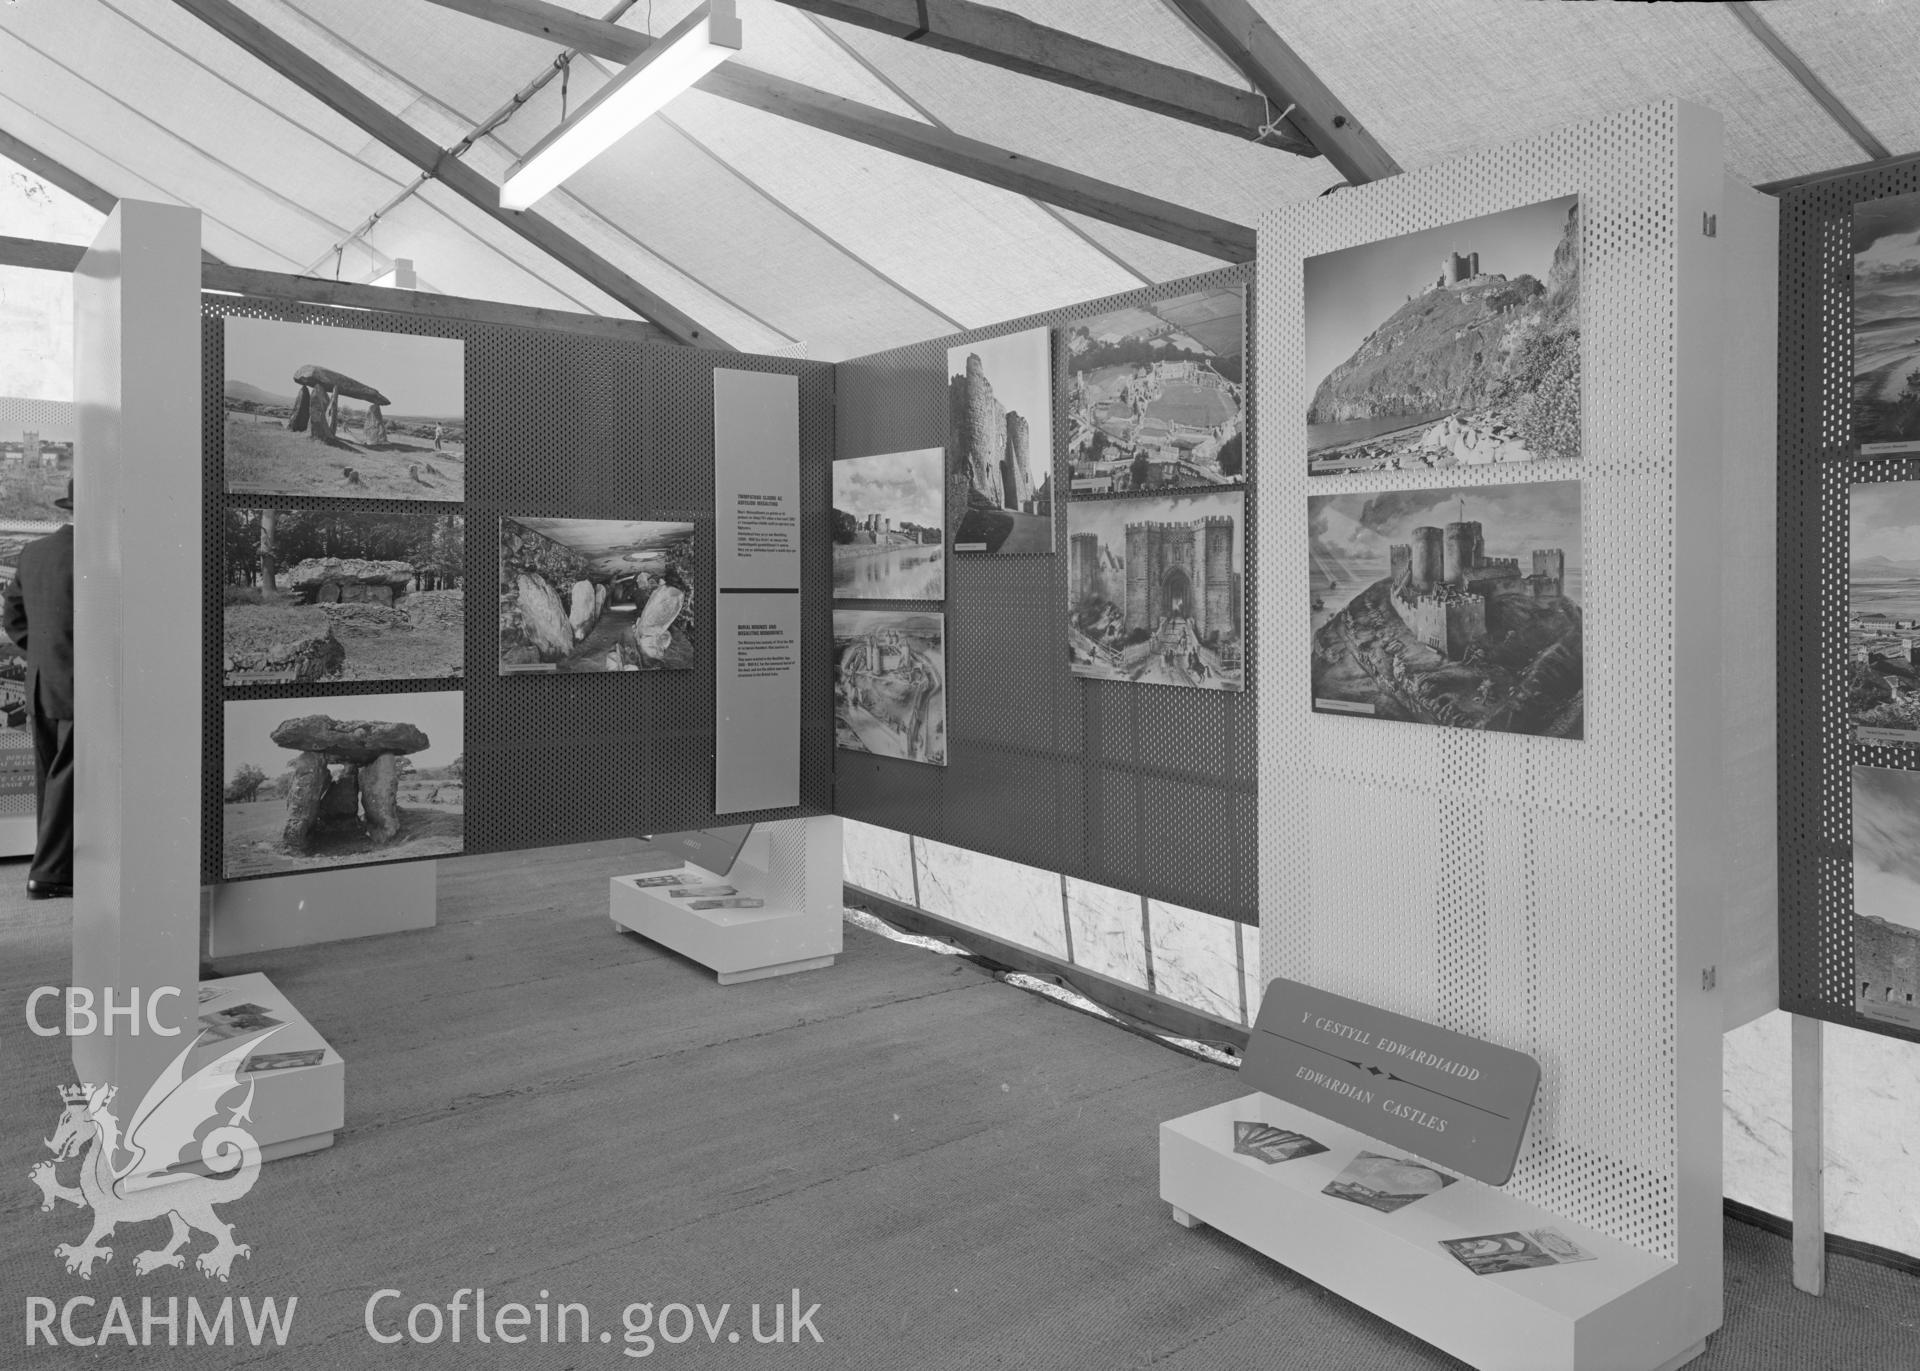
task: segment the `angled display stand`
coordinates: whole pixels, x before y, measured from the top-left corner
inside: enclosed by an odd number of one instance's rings
[[[1260,788],[1262,979],[1287,978],[1529,1054],[1542,1065],[1540,1091],[1511,1181],[1497,1189],[1465,1178],[1388,1214],[1320,1192],[1358,1150],[1409,1153],[1257,1095],[1163,1124],[1161,1192],[1181,1221],[1215,1226],[1476,1367],[1528,1371],[1679,1367],[1722,1322],[1721,1032],[1764,1008],[1776,892],[1767,862],[1745,860],[1748,828],[1770,835],[1772,740],[1772,652],[1734,649],[1772,605],[1773,435],[1757,431],[1749,372],[1774,373],[1769,256],[1776,206],[1724,177],[1718,115],[1666,101],[1271,212],[1261,224],[1258,335],[1260,590],[1265,605],[1296,605],[1309,552],[1308,496],[1577,480],[1582,498],[1583,737],[1540,737],[1313,713],[1307,616],[1269,615],[1258,653],[1260,774],[1291,779]],[[1579,459],[1308,476],[1303,261],[1314,256],[1572,195],[1578,197],[1583,442]],[[1595,1255],[1592,1261],[1477,1276],[1440,1242],[1530,1228],[1554,1228]],[[1330,1150],[1270,1166],[1233,1153],[1232,1119],[1258,1117],[1307,1133]],[[1730,683],[1729,660],[1756,679]]]

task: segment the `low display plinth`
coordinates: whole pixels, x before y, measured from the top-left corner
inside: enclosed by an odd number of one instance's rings
[[[1401,1156],[1403,1151],[1263,1094],[1255,1094],[1169,1121],[1160,1126],[1160,1194],[1183,1225],[1207,1224],[1483,1371],[1667,1371],[1685,1364],[1705,1349],[1675,1265],[1466,1177],[1389,1214],[1321,1192],[1362,1150]],[[1440,1241],[1551,1227],[1593,1255],[1594,1260],[1486,1275],[1476,1274],[1457,1261]],[[1273,1164],[1234,1152],[1234,1122],[1252,1120],[1294,1130],[1325,1144],[1327,1151]]]
[[[254,1006],[281,1026],[258,1034],[258,1051],[265,1060],[285,1062],[294,1054],[320,1057],[312,1063],[241,1071],[242,1079],[252,1082],[254,1095],[248,1127],[260,1149],[263,1162],[330,1147],[344,1122],[344,1061],[263,973],[251,973],[202,982],[198,1012],[203,1020],[243,1006]],[[234,1049],[239,1039],[216,1039],[203,1038],[188,1057],[187,1074]]]

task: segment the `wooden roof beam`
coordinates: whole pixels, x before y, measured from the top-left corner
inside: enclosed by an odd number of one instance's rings
[[[744,105],[1220,259],[1237,262],[1253,259],[1256,235],[1251,228],[962,136],[943,128],[820,91],[798,82],[728,62],[696,83],[701,91]],[[429,0],[436,4],[626,66],[645,53],[655,42],[645,34],[538,0]],[[222,0],[175,0],[196,9]]]
[[[0,128],[0,153],[34,175],[68,194],[102,215],[110,214],[119,201],[118,197],[7,131]],[[203,262],[218,264],[221,259],[203,248],[202,253]]]
[[[1401,168],[1334,96],[1331,90],[1255,11],[1248,0],[1168,0],[1268,98],[1277,113],[1291,109],[1290,121],[1351,183],[1358,184],[1398,174]]]
[[[497,186],[295,45],[225,0],[173,0],[177,4],[353,124],[614,299],[659,326],[676,341],[704,348],[728,348],[728,344],[651,290],[547,220],[530,211],[517,212],[500,209]]]
[[[971,0],[781,0],[786,5],[822,17],[865,28],[1157,114],[1308,157],[1319,156],[1318,149],[1288,122],[1266,129],[1271,113],[1261,94],[1052,28],[1008,11]]]

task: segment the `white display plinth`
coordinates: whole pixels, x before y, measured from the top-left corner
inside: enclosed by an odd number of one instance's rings
[[[692,865],[670,866],[610,879],[610,916],[615,927],[632,931],[714,970],[723,985],[831,966],[842,947],[842,883],[839,818],[826,816],[758,825],[725,877]],[[668,887],[637,885],[638,880],[672,874],[687,876],[692,883],[734,886],[739,897],[763,900],[761,909],[692,909],[690,900],[671,898]]]
[[[1681,1366],[1705,1348],[1672,1317],[1678,1266],[1467,1178],[1389,1214],[1320,1192],[1362,1149],[1402,1156],[1402,1151],[1263,1094],[1253,1094],[1160,1125],[1160,1193],[1184,1225],[1207,1224],[1483,1371],[1590,1371],[1627,1366],[1662,1369]],[[1550,1226],[1595,1255],[1595,1260],[1484,1276],[1474,1274],[1452,1257],[1439,1240],[1471,1237]],[[1272,1164],[1232,1151],[1235,1120],[1258,1120],[1304,1133],[1329,1147],[1325,1153]]]
[[[203,990],[218,992],[197,1006],[196,1013],[203,1015],[241,1004],[256,1004],[285,1025],[261,1037],[260,1052],[275,1053],[319,1049],[325,1054],[315,1065],[249,1073],[254,1090],[249,1127],[260,1148],[262,1159],[268,1161],[329,1147],[344,1122],[344,1061],[263,973],[252,973],[202,982]],[[233,1049],[235,1040],[202,1040],[187,1061],[189,1072]]]

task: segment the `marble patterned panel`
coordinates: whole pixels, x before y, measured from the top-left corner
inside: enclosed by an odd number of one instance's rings
[[[1148,980],[1143,914],[1139,895],[1069,877],[1066,881],[1066,910],[1071,930],[1073,961],[1078,965],[1145,990]]]
[[[921,907],[952,921],[1065,960],[1066,944],[1059,875],[998,858],[922,839],[917,844]]]
[[[911,864],[910,841],[906,834],[852,820],[844,820],[842,832],[844,881],[907,905],[914,904],[914,882]]]
[[[1245,924],[1241,926],[1243,973],[1246,990],[1246,1021],[1250,1026],[1257,1018],[1266,986],[1262,973],[1260,957],[1260,930],[1257,925]]]
[[[1233,1023],[1241,1022],[1241,969],[1234,923],[1230,920],[1151,899],[1148,906],[1155,993],[1196,1008]]]

